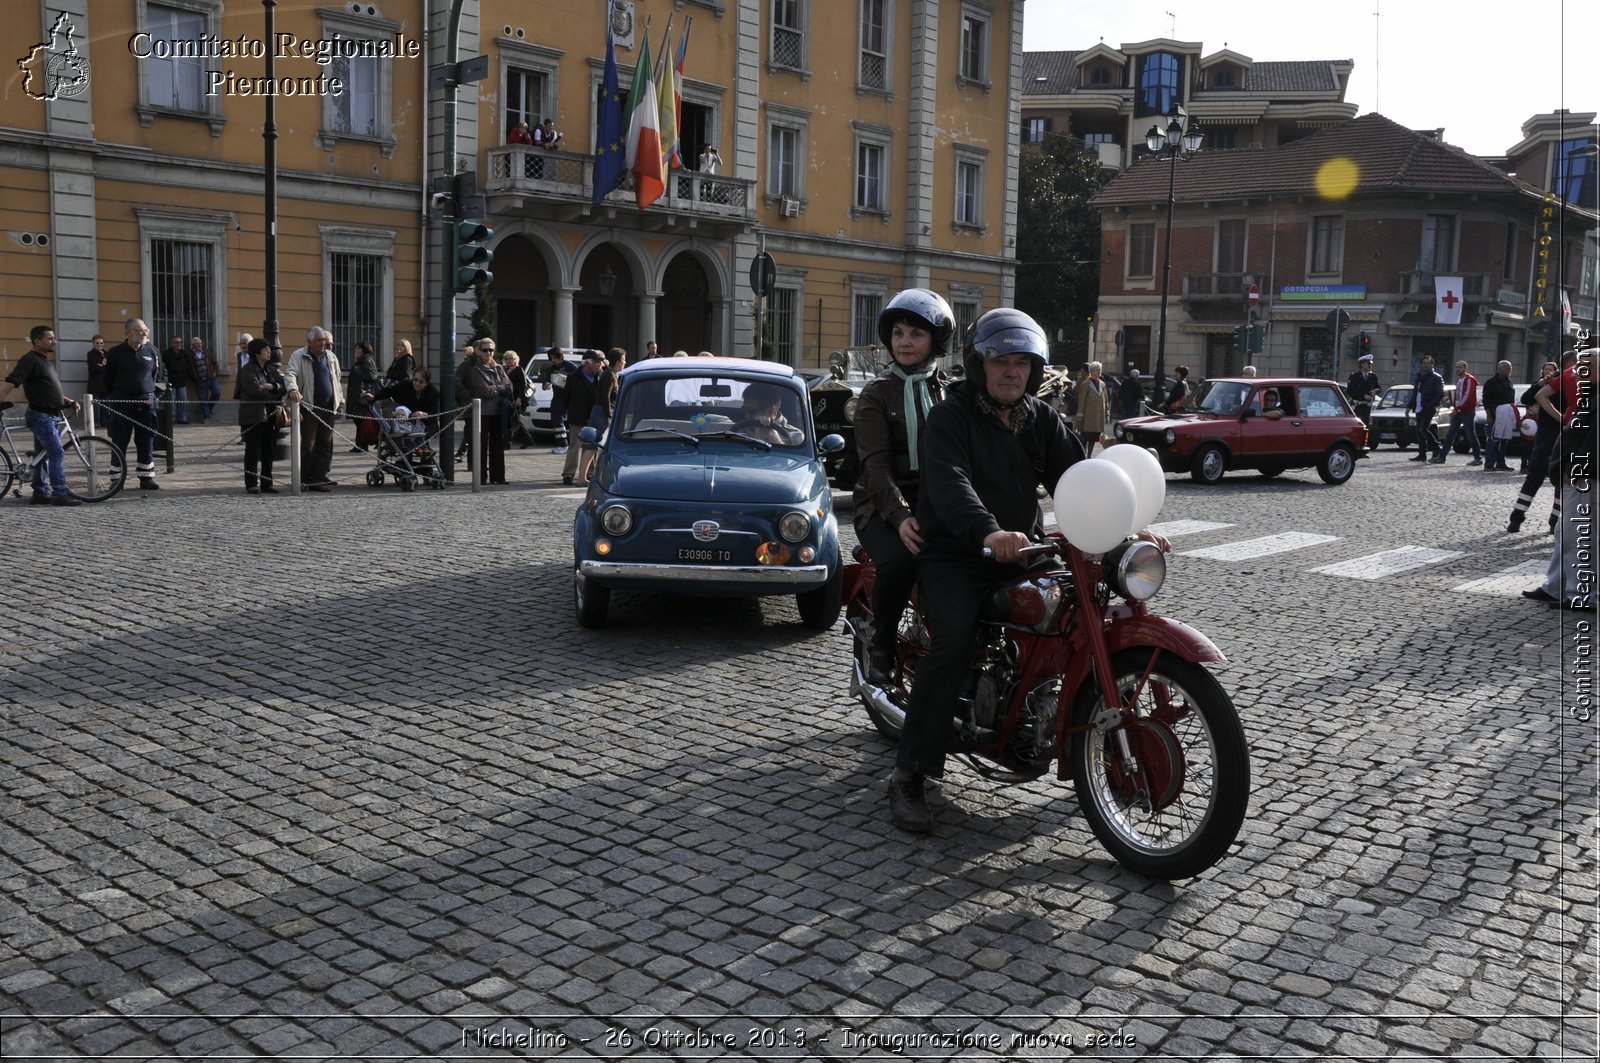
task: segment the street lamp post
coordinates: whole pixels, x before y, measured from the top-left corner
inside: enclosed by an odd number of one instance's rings
[[[1176,165],[1180,158],[1187,159],[1199,151],[1203,140],[1203,134],[1196,125],[1192,125],[1185,109],[1174,102],[1172,111],[1167,115],[1166,127],[1152,126],[1147,134],[1146,146],[1151,153],[1165,153],[1169,159],[1169,187],[1163,261],[1163,274],[1156,367],[1157,388],[1165,391],[1165,354],[1171,266],[1171,244],[1174,218]]]

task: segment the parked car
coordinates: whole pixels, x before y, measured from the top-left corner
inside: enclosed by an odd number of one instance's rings
[[[846,443],[836,433],[817,438],[807,390],[791,368],[775,363],[735,358],[650,360],[623,370],[611,424],[603,436],[586,427],[579,438],[599,443],[599,454],[587,493],[574,519],[574,593],[578,621],[587,628],[603,625],[613,589],[694,595],[795,595],[802,622],[820,631],[831,627],[839,617],[842,571],[837,524],[821,456],[842,452]],[[755,388],[776,400],[785,423],[781,428],[759,427],[745,418],[742,400]]]
[[[829,483],[841,490],[851,490],[855,487],[858,474],[858,459],[853,439],[856,400],[860,390],[873,378],[855,373],[841,377],[828,370],[809,372],[803,377],[810,396],[814,428],[818,438],[836,434],[845,442],[844,448],[822,456]]]
[[[1356,461],[1366,456],[1366,429],[1350,407],[1340,387],[1332,381],[1300,378],[1217,378],[1206,381],[1191,399],[1192,413],[1127,419],[1118,425],[1118,440],[1152,449],[1167,472],[1188,472],[1197,481],[1216,484],[1228,470],[1254,469],[1271,478],[1290,468],[1315,467],[1325,483],[1342,485],[1353,473]],[[1276,390],[1284,414],[1276,418],[1263,415],[1263,392]]]
[[[1387,387],[1372,409],[1368,445],[1370,449],[1376,449],[1382,444],[1392,444],[1403,450],[1415,445],[1416,437],[1414,418],[1411,408],[1414,387],[1410,384],[1398,384]]]

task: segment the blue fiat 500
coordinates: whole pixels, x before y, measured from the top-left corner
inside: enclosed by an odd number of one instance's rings
[[[735,358],[654,359],[623,370],[610,426],[601,435],[593,428],[583,428],[579,439],[599,445],[599,457],[574,523],[574,594],[578,621],[587,628],[603,625],[613,589],[721,596],[795,596],[802,621],[813,629],[831,628],[840,613],[841,559],[830,488],[819,456],[843,449],[844,441],[835,434],[816,440],[804,381],[785,365]]]

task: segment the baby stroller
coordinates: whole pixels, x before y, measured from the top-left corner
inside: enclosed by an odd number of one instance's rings
[[[382,486],[386,476],[393,478],[404,493],[415,489],[419,481],[425,481],[433,489],[443,488],[443,479],[428,436],[426,419],[413,419],[408,408],[398,405],[387,418],[375,406],[370,414],[381,432],[377,448],[377,465],[366,474],[366,483],[372,487]]]

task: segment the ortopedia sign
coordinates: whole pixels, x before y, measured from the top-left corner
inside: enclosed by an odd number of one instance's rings
[[[1285,285],[1280,288],[1280,299],[1284,301],[1348,301],[1365,299],[1365,285]]]

